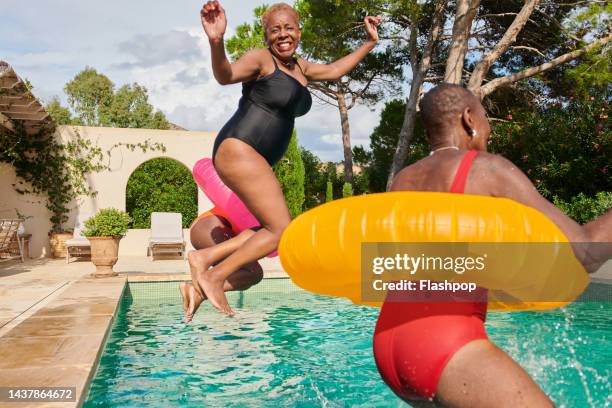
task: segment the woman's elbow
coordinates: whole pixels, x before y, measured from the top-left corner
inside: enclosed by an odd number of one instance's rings
[[[328,74],[328,77],[331,79],[329,80],[335,81],[339,80],[342,78],[343,74],[338,67],[332,64],[330,67]]]
[[[232,83],[231,80],[231,74],[228,75],[227,73],[223,72],[214,72],[213,70],[213,74],[216,81],[221,85],[227,85]]]
[[[231,84],[230,78],[220,77],[215,76],[216,81],[221,85],[227,85]]]

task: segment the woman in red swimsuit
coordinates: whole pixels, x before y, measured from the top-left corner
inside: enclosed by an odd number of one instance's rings
[[[387,301],[382,307],[374,335],[374,353],[379,372],[389,387],[401,398],[416,406],[430,406],[434,404],[456,407],[552,407],[553,403],[523,369],[505,353],[488,340],[484,326],[487,309],[487,302],[416,302],[406,303]],[[525,175],[514,165],[503,157],[486,153],[490,129],[485,111],[478,98],[460,86],[443,84],[426,93],[421,103],[421,112],[433,154],[400,171],[393,183],[391,191],[418,191],[447,192],[509,198],[541,211],[558,226],[572,243],[612,241],[612,210],[591,223],[581,226],[566,216],[552,204],[541,196]],[[600,254],[602,259],[589,259],[592,265],[601,264],[611,255]],[[482,289],[478,295],[481,301],[486,292]]]

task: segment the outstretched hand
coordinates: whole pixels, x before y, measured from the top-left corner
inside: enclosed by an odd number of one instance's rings
[[[377,27],[381,23],[382,19],[380,16],[366,16],[364,20],[365,29],[370,41],[378,42],[379,38]]]
[[[212,42],[222,40],[226,29],[227,23],[225,11],[221,6],[219,1],[208,1],[202,8],[200,13],[202,25],[206,34]]]

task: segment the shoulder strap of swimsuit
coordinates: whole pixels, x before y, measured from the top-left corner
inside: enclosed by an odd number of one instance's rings
[[[453,193],[463,194],[464,192],[467,179],[469,172],[474,160],[478,154],[478,150],[471,150],[466,153],[462,159],[455,176],[453,182],[451,186],[450,192]]]
[[[300,64],[299,63],[297,58],[296,57],[295,62],[296,64],[300,70],[302,74],[302,76],[303,74],[305,78],[306,77],[303,70],[302,69]]]

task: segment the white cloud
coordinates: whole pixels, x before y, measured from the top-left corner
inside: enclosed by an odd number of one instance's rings
[[[321,136],[320,135],[320,140],[325,143],[336,146],[340,145],[341,147],[342,143],[342,134],[338,134],[334,133],[336,134],[325,134]]]
[[[118,50],[133,57],[135,62],[127,62],[120,64],[127,67],[133,66],[148,67],[166,63],[172,61],[191,61],[199,56],[198,47],[198,38],[184,31],[173,30],[160,34],[153,35],[147,34],[138,34],[126,41],[118,43]]]

